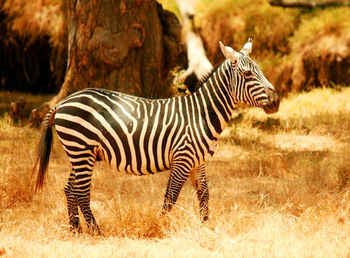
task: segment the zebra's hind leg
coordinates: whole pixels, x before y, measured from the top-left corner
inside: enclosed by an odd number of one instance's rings
[[[76,194],[79,207],[83,215],[88,227],[91,232],[97,232],[100,236],[101,232],[100,229],[95,219],[90,207],[90,185],[86,191],[84,191],[76,190]]]
[[[75,176],[75,187],[74,192],[80,209],[83,215],[88,227],[91,231],[95,231],[99,234],[101,234],[100,230],[97,224],[90,207],[90,192],[91,180],[93,169],[96,159],[92,157],[91,158],[79,162],[79,165],[73,164],[76,175]]]
[[[199,208],[202,219],[204,221],[208,220],[209,216],[208,215],[208,209],[209,193],[208,189],[206,176],[205,171],[205,165],[203,164],[197,168],[192,170],[190,176],[193,185],[196,191],[198,200],[199,202]]]
[[[162,211],[162,215],[168,213],[176,202],[178,198],[180,192],[189,175],[189,169],[184,168],[184,167],[179,166],[171,169],[171,171],[168,182],[166,193],[164,199],[164,203]]]
[[[80,233],[81,232],[81,228],[79,222],[78,204],[76,196],[74,192],[75,184],[75,174],[74,169],[70,174],[68,181],[64,189],[65,195],[66,195],[68,214],[71,232],[76,232]]]

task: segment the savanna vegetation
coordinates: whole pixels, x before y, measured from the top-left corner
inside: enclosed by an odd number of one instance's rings
[[[218,2],[202,0],[198,6],[198,16],[196,22],[205,41],[209,57],[214,62],[218,62],[221,58],[220,52],[216,45],[219,40],[223,40],[237,49],[244,40],[249,37],[254,37],[254,46],[252,55],[262,67],[269,80],[274,84],[281,95],[286,95],[292,91],[309,90],[314,87],[331,86],[335,84],[349,85],[350,81],[349,67],[350,63],[350,52],[349,48],[350,40],[350,7],[319,9],[292,9],[277,7],[271,7],[268,2],[263,0],[255,1],[248,0],[236,1],[223,1]]]
[[[187,182],[173,211],[166,218],[160,215],[162,203],[168,176],[166,172],[152,176],[138,177],[119,174],[100,163],[95,170],[92,185],[92,208],[105,236],[94,236],[87,233],[72,235],[69,230],[63,189],[70,171],[70,164],[60,144],[55,138],[47,183],[42,192],[34,194],[35,177],[31,172],[36,153],[36,145],[39,139],[39,130],[16,126],[6,114],[0,121],[0,253],[10,256],[77,256],[92,257],[101,255],[118,257],[153,256],[194,257],[250,256],[269,257],[273,256],[322,257],[345,257],[349,255],[350,215],[349,203],[350,125],[349,88],[333,89],[315,89],[308,93],[290,95],[282,101],[279,112],[268,117],[259,109],[240,110],[234,117],[230,126],[224,131],[213,159],[207,162],[210,194],[210,221],[201,224],[194,190],[191,184]]]
[[[210,195],[210,220],[204,224],[200,220],[196,195],[191,184],[187,183],[181,192],[177,205],[169,215],[162,217],[160,213],[169,172],[144,177],[129,176],[113,171],[102,163],[97,164],[92,181],[92,209],[103,231],[103,236],[90,235],[84,227],[84,233],[75,235],[70,233],[63,189],[70,171],[70,164],[59,142],[55,138],[46,185],[41,193],[33,192],[36,175],[32,173],[40,132],[26,121],[32,109],[51,99],[58,92],[63,80],[66,67],[67,40],[64,1],[56,0],[35,1],[5,0],[0,6],[0,100],[0,256],[17,257],[57,256],[90,257],[102,256],[121,257],[230,257],[234,256],[285,257],[350,257],[350,107],[350,11],[349,7],[338,7],[307,9],[272,7],[267,0],[212,1],[198,0],[193,23],[203,39],[207,55],[214,65],[223,59],[218,47],[219,40],[239,50],[248,37],[254,37],[252,57],[261,65],[265,74],[283,98],[278,113],[268,116],[262,111],[255,108],[239,108],[219,141],[217,151],[207,165]],[[26,100],[24,119],[14,122],[11,117],[9,103],[20,97]],[[180,17],[174,0],[162,0],[163,7]],[[172,94],[183,94],[183,85],[177,81]],[[182,67],[177,67],[174,74],[181,73]],[[52,95],[32,95],[39,92]]]

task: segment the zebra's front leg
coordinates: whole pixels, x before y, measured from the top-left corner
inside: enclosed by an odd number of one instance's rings
[[[180,192],[189,175],[189,170],[179,167],[174,167],[171,171],[169,178],[166,192],[164,200],[164,206],[163,204],[162,214],[167,214],[165,213],[171,212],[170,211],[177,200]]]
[[[205,171],[205,165],[203,164],[197,168],[192,170],[190,176],[193,185],[196,191],[198,200],[199,202],[199,208],[202,219],[204,221],[208,220],[209,216],[208,209],[209,194],[206,176]]]
[[[78,204],[76,196],[74,192],[75,182],[75,173],[73,170],[70,174],[68,181],[64,189],[65,194],[66,196],[67,204],[68,216],[70,225],[70,229],[72,232],[76,232],[80,233],[81,232],[81,228],[79,222]]]

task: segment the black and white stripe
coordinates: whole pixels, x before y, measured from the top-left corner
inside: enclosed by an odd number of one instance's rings
[[[103,89],[85,89],[71,95],[59,103],[48,114],[44,123],[44,133],[41,141],[42,145],[47,141],[45,136],[54,124],[59,137],[72,165],[72,171],[65,189],[67,199],[70,222],[73,228],[79,228],[78,206],[80,208],[88,224],[98,229],[90,208],[90,187],[93,168],[96,161],[105,160],[113,169],[136,175],[147,175],[167,170],[171,170],[170,176],[164,200],[163,212],[169,211],[176,201],[183,184],[190,177],[196,190],[200,204],[200,210],[204,220],[208,219],[208,202],[209,196],[205,172],[205,161],[213,155],[218,137],[227,125],[238,102],[243,102],[259,107],[269,106],[270,110],[274,108],[277,96],[272,85],[266,80],[257,64],[246,55],[239,53],[236,59],[228,58],[203,80],[202,86],[190,96],[151,100]],[[40,162],[39,173],[37,186],[42,186],[45,170],[45,162]],[[44,150],[39,156],[45,156]],[[47,145],[46,149],[50,149],[51,145]]]

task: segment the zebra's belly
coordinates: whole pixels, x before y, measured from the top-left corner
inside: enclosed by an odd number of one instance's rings
[[[170,161],[168,158],[164,159],[164,155],[161,153],[146,153],[145,151],[141,151],[133,150],[134,153],[124,153],[118,158],[112,156],[110,160],[108,158],[106,153],[107,153],[104,149],[98,148],[96,155],[100,161],[101,160],[106,161],[112,168],[117,170],[117,171],[135,175],[147,175],[169,170],[170,166]]]

